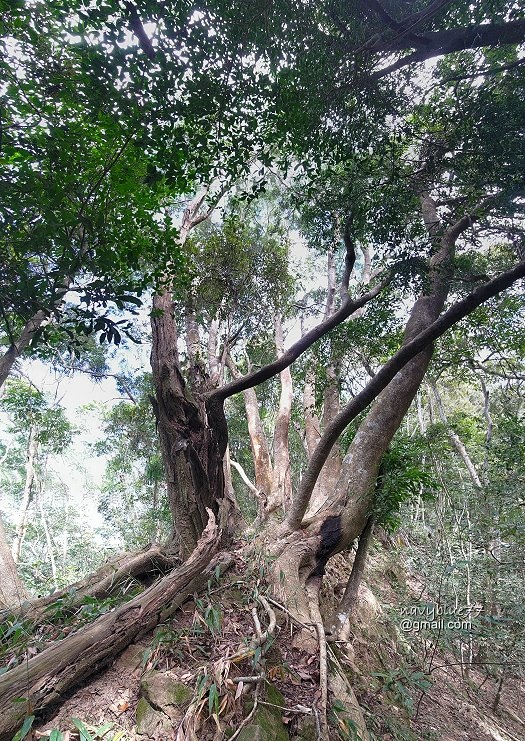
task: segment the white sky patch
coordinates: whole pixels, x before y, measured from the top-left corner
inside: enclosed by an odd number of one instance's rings
[[[49,457],[49,471],[61,482],[68,493],[68,501],[81,512],[84,520],[94,528],[103,526],[103,519],[98,510],[98,498],[96,494],[101,485],[106,463],[106,456],[97,456],[89,448],[103,436],[102,419],[101,411],[106,406],[110,406],[121,400],[114,378],[105,379],[97,384],[88,376],[78,373],[71,377],[60,376],[39,360],[32,360],[22,363],[22,377],[35,385],[50,401],[58,404],[64,409],[67,419],[80,433],[73,435],[72,444],[60,454]],[[0,439],[4,444],[7,440],[8,419],[6,414],[0,416]],[[0,511],[5,512],[13,511],[13,503],[6,498],[6,493],[0,491]],[[88,411],[82,409],[87,405],[93,405]]]

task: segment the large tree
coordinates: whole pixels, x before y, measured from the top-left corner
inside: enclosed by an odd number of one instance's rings
[[[308,465],[289,503],[284,484],[271,491],[272,505],[260,509],[259,545],[274,557],[273,580],[277,586],[285,581],[287,609],[300,621],[319,625],[318,590],[328,559],[360,536],[367,540],[375,510],[376,481],[382,460],[424,378],[433,354],[433,343],[459,321],[525,276],[521,245],[524,179],[523,70],[516,46],[523,40],[524,23],[511,3],[451,4],[437,1],[429,5],[388,3],[308,5],[284,2],[261,11],[260,5],[211,2],[196,9],[183,3],[126,3],[127,16],[116,3],[97,7],[48,5],[83,43],[73,47],[84,65],[78,88],[89,98],[91,79],[104,81],[105,105],[120,112],[123,121],[140,121],[140,133],[130,139],[151,157],[151,175],[175,190],[187,190],[194,180],[206,185],[185,209],[179,231],[177,255],[190,245],[193,230],[208,218],[227,184],[253,165],[294,170],[284,174],[321,245],[329,234],[344,257],[335,304],[333,268],[329,270],[329,297],[323,319],[285,351],[278,305],[274,311],[276,359],[242,376],[235,364],[232,336],[226,331],[219,347],[217,329],[220,313],[208,312],[204,345],[192,282],[175,290],[172,260],[159,269],[152,315],[152,363],[156,412],[175,537],[156,558],[167,568],[174,551],[187,561],[175,571],[168,599],[178,601],[201,579],[205,563],[238,534],[229,485],[227,400],[242,391],[252,413],[252,446],[261,433],[257,424],[254,388],[281,373],[281,402],[275,432],[290,418],[288,369],[303,353],[368,305],[396,310],[395,297],[409,310],[402,340],[369,381],[330,419],[327,413],[318,441],[311,440]],[[9,732],[25,712],[11,702],[25,686],[39,708],[51,703],[59,691],[86,675],[86,641],[96,644],[98,667],[140,632],[124,610],[70,640],[48,650],[1,678],[3,730]],[[352,421],[367,409],[315,515],[305,518],[313,493],[338,439]],[[161,610],[158,585],[150,605],[144,595],[135,606],[149,628],[171,609]],[[368,261],[373,247],[372,269],[360,285],[353,274],[359,249]],[[284,483],[286,435],[279,433],[273,464]],[[325,399],[326,408],[336,409],[334,384]],[[442,56],[431,71],[413,65]],[[488,256],[482,276],[476,271],[478,254]],[[352,321],[345,351],[352,353]],[[179,335],[187,341],[183,358],[179,351]],[[145,31],[150,21],[156,25],[154,39]],[[118,567],[137,568],[137,558]],[[48,692],[41,682],[51,672]],[[135,36],[124,43],[128,27]]]

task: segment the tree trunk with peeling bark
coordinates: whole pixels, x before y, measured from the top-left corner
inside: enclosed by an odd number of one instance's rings
[[[178,335],[170,291],[165,291],[154,299],[155,314],[152,318],[152,350],[151,359],[155,391],[154,406],[166,477],[168,497],[174,528],[174,536],[182,558],[186,557],[192,552],[206,524],[207,518],[206,510],[211,509],[217,516],[224,497],[224,479],[223,460],[227,445],[227,437],[210,423],[204,400],[198,390],[194,394],[182,376],[178,362],[177,343]]]
[[[174,545],[182,558],[186,558],[194,549],[207,521],[207,508],[218,516],[219,506],[223,501],[225,488],[223,460],[227,447],[227,432],[221,418],[216,426],[210,421],[203,394],[207,390],[205,372],[198,356],[199,346],[198,328],[192,306],[186,307],[186,318],[191,387],[181,374],[178,352],[178,332],[173,299],[173,289],[169,280],[159,293],[154,296],[151,320],[152,332],[151,362],[155,395],[152,401],[156,418],[166,479],[168,498],[173,524]],[[211,211],[198,215],[208,191],[205,190],[194,198],[184,213],[178,241],[183,245],[191,229],[208,217]]]

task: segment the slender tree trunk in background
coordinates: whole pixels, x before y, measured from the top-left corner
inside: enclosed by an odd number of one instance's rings
[[[339,444],[337,442],[333,447],[321,472],[310,503],[309,516],[320,510],[324,503],[333,495],[341,472],[342,458]],[[327,385],[325,389],[321,422],[321,430],[325,430],[331,421],[336,417],[340,410],[340,400],[338,380],[339,370],[337,363],[333,357],[326,369]],[[331,348],[331,355],[335,354]]]
[[[499,706],[505,677],[505,666],[501,670],[501,671],[496,692],[491,708],[492,712],[496,713]]]
[[[35,464],[38,451],[38,441],[36,429],[33,424],[30,428],[26,459],[26,470],[24,490],[17,517],[15,535],[12,545],[12,550],[13,560],[17,563],[19,559],[23,541],[27,527],[27,520],[29,508],[33,499],[35,480]]]
[[[315,413],[315,370],[307,370],[304,404],[305,409],[306,438],[310,459],[322,433],[340,411],[340,397],[338,381],[340,371],[333,347],[330,346],[330,360],[326,368],[326,385],[324,395],[322,416],[320,422]],[[312,495],[307,513],[307,517],[313,517],[334,494],[341,473],[342,461],[340,446],[336,441],[320,473]],[[325,320],[335,312],[336,285],[335,254],[333,249],[329,249],[327,257],[327,298],[324,316]],[[361,248],[363,259],[361,278],[362,285],[369,286],[371,279],[371,261],[370,248],[364,244]],[[364,307],[355,311],[350,320],[353,321],[363,315]],[[341,300],[344,300],[346,288],[342,285],[341,290]]]
[[[37,497],[36,497],[42,525],[46,540],[46,547],[49,559],[53,583],[53,587],[56,591],[58,587],[56,561],[54,549],[54,545],[44,508],[43,498],[44,492],[44,476],[38,478],[37,484],[38,486]],[[43,468],[47,469],[47,459]]]
[[[305,375],[305,383],[303,393],[303,411],[305,426],[305,442],[309,461],[321,437],[321,428],[319,419],[316,413],[315,387],[316,377],[315,367],[314,363],[309,363]]]
[[[355,610],[358,598],[359,587],[362,581],[366,565],[369,548],[372,538],[374,526],[374,519],[372,515],[368,520],[366,525],[358,540],[358,545],[350,575],[344,593],[337,611],[336,619],[332,633],[337,637],[342,631],[344,626]]]
[[[217,353],[217,347],[219,327],[219,323],[217,319],[213,319],[210,323],[208,329],[207,352],[208,364],[210,379],[210,385],[213,389],[218,386],[221,379],[221,367],[218,360]]]
[[[272,486],[273,468],[268,444],[261,420],[257,396],[255,388],[250,388],[243,391],[243,395],[255,473],[255,488],[263,498],[262,502],[266,501],[270,494]],[[232,359],[228,355],[226,363],[234,379],[241,379],[241,374]]]
[[[310,459],[323,431],[332,419],[339,413],[340,403],[338,378],[339,370],[333,346],[330,342],[330,358],[326,368],[326,378],[321,419],[315,414],[315,394],[316,372],[315,365],[307,370],[303,400],[305,410],[306,440]],[[308,516],[314,516],[332,494],[339,477],[341,465],[341,455],[339,446],[337,442],[332,448],[324,466],[321,471],[310,501]],[[335,249],[329,248],[327,255],[327,296],[324,314],[324,321],[333,315],[336,309],[336,276]],[[343,295],[340,300],[345,300]]]
[[[0,517],[0,607],[11,609],[16,609],[20,608],[21,604],[29,598],[26,590],[19,577],[16,565],[13,559],[12,553],[7,541],[5,531]]]
[[[450,426],[446,415],[441,396],[435,383],[429,382],[429,388],[431,389],[435,399],[438,412],[441,421],[445,428],[450,441],[454,449],[465,465],[472,482],[476,489],[482,490],[483,486],[480,477],[472,460],[470,457],[466,448],[462,441]]]
[[[266,506],[266,515],[270,514],[281,507],[286,509],[291,499],[292,489],[289,450],[289,431],[293,390],[291,372],[289,366],[280,373],[281,390],[278,410],[275,424],[273,444],[273,473],[271,490]],[[281,356],[284,352],[284,340],[281,316],[275,315],[275,341],[277,357]]]
[[[200,356],[201,345],[199,328],[196,317],[195,310],[193,306],[193,302],[190,302],[185,308],[184,316],[185,320],[186,338],[186,345],[191,375],[192,370],[200,368],[202,364]]]

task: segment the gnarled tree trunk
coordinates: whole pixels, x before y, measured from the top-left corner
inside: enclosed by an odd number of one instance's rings
[[[193,551],[207,521],[207,508],[217,515],[224,496],[224,477],[223,460],[227,447],[227,432],[221,418],[218,424],[210,423],[204,398],[200,395],[207,390],[205,374],[198,357],[198,328],[191,307],[186,313],[190,369],[194,386],[191,390],[181,374],[177,347],[178,339],[177,321],[174,313],[173,290],[169,279],[160,292],[154,297],[151,321],[152,331],[151,362],[155,392],[153,401],[166,478],[168,499],[172,516],[174,541],[183,559]],[[198,215],[208,191],[204,189],[190,204],[184,213],[179,235],[180,245],[184,244],[191,229],[208,217],[211,211]]]
[[[152,346],[151,361],[155,391],[154,406],[166,477],[168,499],[172,516],[175,541],[183,559],[194,549],[207,520],[207,509],[212,510],[217,516],[219,504],[224,495],[224,482],[223,459],[227,445],[227,437],[221,438],[217,431],[208,422],[204,401],[191,392],[180,371],[177,349],[178,336],[171,291],[165,290],[154,298],[154,314],[152,318]]]

